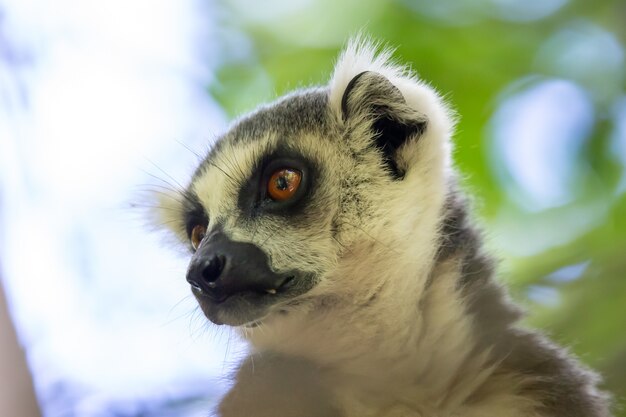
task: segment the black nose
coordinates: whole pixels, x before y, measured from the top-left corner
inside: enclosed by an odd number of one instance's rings
[[[187,280],[196,291],[211,298],[218,303],[233,295],[242,293],[273,294],[287,281],[289,277],[274,272],[270,268],[267,255],[257,246],[251,243],[233,241],[220,231],[207,237],[207,241],[200,246],[192,258],[187,273]]]
[[[225,258],[222,256],[217,256],[217,255],[204,261],[203,265],[200,266],[201,270],[201,275],[204,281],[209,288],[215,288],[217,284],[216,283],[220,276],[224,268],[225,262]]]
[[[187,275],[187,280],[189,284],[201,292],[207,292],[211,289],[216,288],[218,279],[220,278],[226,262],[225,257],[220,255],[203,257],[195,264],[193,274],[191,268]]]

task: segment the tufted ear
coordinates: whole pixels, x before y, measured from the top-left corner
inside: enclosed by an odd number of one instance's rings
[[[417,138],[425,131],[427,124],[427,117],[408,106],[400,90],[381,74],[370,71],[364,71],[352,78],[345,88],[341,102],[341,110],[343,121],[352,126],[362,123],[370,123],[370,130],[373,134],[373,145],[381,151],[384,161],[393,177],[397,179],[403,179],[404,171],[398,167],[397,152],[400,147],[411,139]]]

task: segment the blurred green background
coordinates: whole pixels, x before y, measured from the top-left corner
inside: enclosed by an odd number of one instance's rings
[[[528,309],[527,324],[545,329],[554,339],[570,347],[584,361],[603,373],[606,386],[621,404],[626,396],[626,111],[624,46],[626,42],[626,3],[622,0],[469,0],[413,1],[409,0],[275,1],[229,0],[221,3],[218,29],[212,35],[221,56],[217,74],[207,90],[232,118],[294,88],[327,82],[338,53],[349,37],[360,31],[396,49],[395,59],[410,66],[443,94],[460,115],[456,136],[455,160],[462,173],[467,190],[474,196],[477,215],[487,232],[489,246],[501,260],[501,279],[509,283],[515,298]]]

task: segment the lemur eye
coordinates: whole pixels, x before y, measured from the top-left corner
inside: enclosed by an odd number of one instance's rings
[[[205,236],[206,232],[206,227],[201,225],[197,225],[192,229],[191,236],[191,243],[194,250],[197,250],[202,240]]]
[[[291,198],[296,192],[301,184],[302,176],[302,172],[298,170],[289,168],[284,168],[276,171],[272,174],[268,182],[267,189],[270,198],[276,201],[285,201]]]

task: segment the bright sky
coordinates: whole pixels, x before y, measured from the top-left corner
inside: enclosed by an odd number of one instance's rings
[[[201,151],[224,126],[223,115],[205,92],[213,68],[206,66],[213,48],[210,42],[211,10],[206,6],[201,10],[195,1],[62,0],[58,1],[18,0],[0,6],[3,18],[0,37],[0,172],[3,190],[2,247],[7,289],[35,378],[36,387],[47,415],[99,415],[106,404],[151,397],[209,396],[218,389],[213,378],[225,372],[226,346],[236,352],[239,348],[225,330],[208,331],[184,280],[185,258],[162,246],[160,236],[148,233],[139,214],[128,208],[146,186],[157,182],[149,174],[172,181],[165,173],[184,183],[197,157],[184,146]]]

